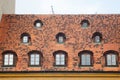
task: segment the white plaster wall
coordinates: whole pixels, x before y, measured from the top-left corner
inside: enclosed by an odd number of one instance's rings
[[[0,21],[1,19],[2,14],[14,14],[15,12],[15,0],[0,0]]]

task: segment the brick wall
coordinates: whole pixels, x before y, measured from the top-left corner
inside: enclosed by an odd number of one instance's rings
[[[120,21],[120,15],[115,14],[117,15],[3,15],[2,18],[0,25],[0,71],[120,71]],[[104,52],[110,50],[114,50],[118,52],[119,54],[119,66],[117,67],[107,67],[104,65],[105,61],[103,56]],[[2,67],[3,62],[2,53],[7,50],[11,50],[15,52],[16,52],[18,58],[16,67]],[[80,60],[78,54],[79,52],[85,50],[89,50],[93,52],[93,57],[94,63],[92,67],[79,67],[79,64]],[[37,50],[42,52],[43,56],[43,62],[41,67],[29,67],[28,64],[29,64],[28,53],[33,50]],[[58,50],[62,50],[67,52],[68,54],[68,62],[66,67],[57,67],[53,66],[54,60],[54,58],[53,53]],[[27,45],[22,44],[20,40],[20,37],[22,33],[23,33],[26,32],[30,34],[31,38],[31,44]],[[102,35],[103,38],[101,44],[95,44],[92,39],[92,35],[96,32],[100,32],[103,36]],[[60,32],[64,32],[66,36],[66,40],[64,44],[58,44],[56,41],[56,34]],[[42,28],[38,29],[35,28],[33,24],[34,24],[35,19],[36,20],[39,19],[43,22],[43,24]],[[80,24],[83,19],[85,19],[89,20],[90,24],[91,25],[87,28],[82,28]]]

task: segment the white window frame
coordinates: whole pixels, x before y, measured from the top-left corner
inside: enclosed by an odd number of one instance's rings
[[[10,66],[14,65],[14,55],[10,53],[8,53],[4,55],[4,66]]]
[[[60,43],[64,43],[64,37],[63,36],[59,36],[58,39],[59,44]]]
[[[117,59],[115,58],[117,58],[116,54],[107,54],[106,56],[107,60],[106,58],[107,62],[107,66],[113,66],[117,65],[116,61],[117,63]]]
[[[91,64],[91,55],[87,53],[83,53],[85,54],[81,54],[81,65],[84,66],[90,66]]]
[[[29,36],[23,36],[22,41],[24,43],[28,43],[29,41]]]
[[[83,22],[82,27],[88,27],[88,23],[87,22]]]
[[[99,37],[98,35],[94,37],[95,43],[100,43],[101,39],[100,41],[100,35]]]
[[[60,65],[62,66],[66,64],[65,61],[65,57],[66,59],[65,54],[59,53],[60,54],[56,54],[55,57],[55,65],[61,66]]]
[[[38,28],[42,27],[42,23],[40,22],[36,22],[35,27]]]
[[[40,54],[36,53],[32,53],[31,55],[30,53],[30,65],[32,66],[36,66],[40,65],[40,58],[41,58]]]

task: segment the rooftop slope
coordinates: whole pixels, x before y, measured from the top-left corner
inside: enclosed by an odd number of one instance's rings
[[[0,70],[1,72],[8,71],[91,71],[120,71],[120,58],[119,60],[120,54],[120,15],[98,15],[100,14],[94,15],[20,15],[4,14],[0,23]],[[89,67],[83,67],[79,66],[80,60],[78,53],[84,50],[89,50],[93,52],[93,66]],[[116,67],[106,67],[105,65],[104,52],[108,51],[109,50],[113,50],[118,52],[119,53],[118,58],[118,66]],[[53,53],[58,50],[62,50],[68,53],[67,62],[67,66],[65,67],[58,67],[54,66],[54,58]],[[17,56],[17,62],[15,67],[3,67],[3,52],[8,51],[6,50],[10,50],[15,52]],[[43,56],[42,65],[38,67],[30,67],[29,64],[29,60],[28,53],[33,50],[37,50],[41,52]],[[29,33],[31,37],[31,43],[27,45],[24,45],[21,41],[21,34],[23,33]],[[64,44],[58,44],[56,41],[56,36],[60,31],[66,35],[66,40]],[[100,32],[102,35],[102,42],[99,44],[95,44],[92,39],[92,37],[95,32]],[[43,26],[39,29],[38,29],[34,27],[34,23],[37,19],[41,20],[43,22]],[[80,24],[83,19],[84,21],[84,19],[89,21],[90,25],[86,28],[82,28]]]

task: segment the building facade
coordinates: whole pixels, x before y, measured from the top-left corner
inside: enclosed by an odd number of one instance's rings
[[[25,73],[34,73],[32,77],[49,77],[44,80],[48,79],[50,77],[55,77],[55,73],[56,77],[60,78],[69,77],[71,76],[77,80],[85,77],[85,75],[81,74],[82,73],[86,73],[86,78],[92,77],[93,80],[97,78],[94,77],[98,76],[104,78],[105,76],[106,75],[107,79],[112,79],[108,74],[110,75],[115,79],[116,76],[119,77],[120,67],[120,58],[119,60],[120,54],[120,19],[120,15],[115,14],[115,15],[81,15],[20,15],[4,14],[0,23],[0,38],[1,36],[0,43],[0,72],[3,73],[21,73],[18,75],[24,76]],[[12,74],[6,75],[2,74],[1,76],[10,76],[19,77],[21,76],[10,75]],[[30,74],[26,74],[27,78]],[[112,75],[108,73],[113,73]],[[100,73],[101,74],[96,74],[96,73]],[[42,74],[37,74],[40,73]]]

